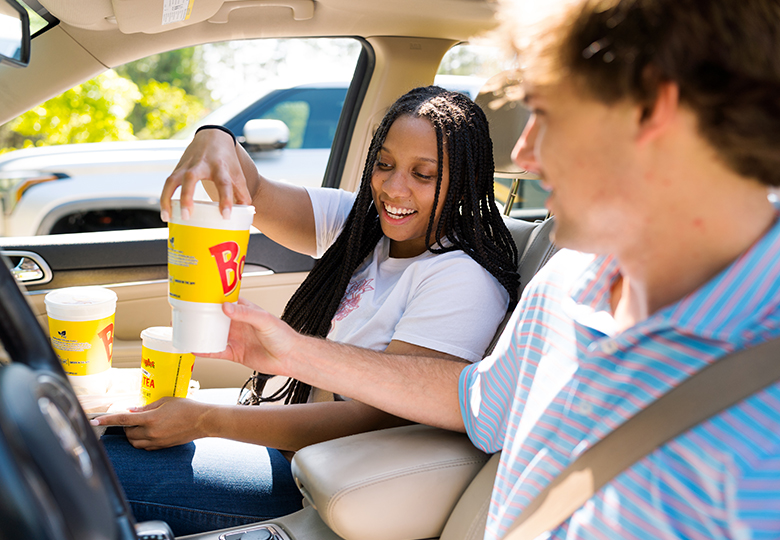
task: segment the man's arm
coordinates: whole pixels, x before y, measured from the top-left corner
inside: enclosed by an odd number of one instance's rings
[[[443,358],[389,354],[394,351],[377,352],[300,335],[279,319],[246,301],[240,299],[238,305],[224,304],[222,309],[232,320],[227,351],[209,356],[229,359],[261,372],[294,377],[313,386],[347,396],[402,418],[451,430],[464,431],[465,427],[461,416],[458,393],[458,381],[465,364]]]

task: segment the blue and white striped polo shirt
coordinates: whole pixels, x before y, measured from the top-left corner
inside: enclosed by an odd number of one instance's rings
[[[724,354],[780,335],[780,223],[776,225],[752,248],[703,287],[624,332],[616,332],[609,304],[611,286],[619,271],[613,259],[563,250],[533,279],[492,356],[463,370],[460,380],[460,401],[468,435],[485,452],[503,451],[493,491],[485,539],[500,538],[526,505],[579,454],[675,385]],[[613,479],[549,537],[572,539],[613,538],[653,538],[752,539],[780,538],[780,385],[773,385],[669,442]]]

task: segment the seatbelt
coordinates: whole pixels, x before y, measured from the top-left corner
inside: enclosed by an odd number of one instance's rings
[[[620,426],[577,458],[537,496],[513,523],[506,536],[506,540],[529,540],[560,525],[614,477],[660,446],[719,412],[739,402],[780,379],[780,337],[765,343],[724,356],[683,382]]]

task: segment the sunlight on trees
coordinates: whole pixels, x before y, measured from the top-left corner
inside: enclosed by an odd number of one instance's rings
[[[136,103],[142,96],[137,86],[131,81],[121,77],[112,71],[108,71],[51,99],[8,123],[5,127],[12,133],[6,136],[11,140],[8,150],[56,144],[95,142],[110,140],[121,141],[134,139],[131,124],[125,119]]]
[[[159,82],[150,78],[148,83],[141,87],[142,98],[135,104],[132,115],[137,120],[131,123],[135,126],[144,125],[136,134],[137,139],[164,139],[169,138],[182,129],[201,118],[206,110],[201,100],[194,96],[187,94],[184,90],[172,86],[166,82]]]

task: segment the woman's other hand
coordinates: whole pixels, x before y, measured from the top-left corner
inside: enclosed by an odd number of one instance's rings
[[[127,438],[131,445],[138,449],[155,450],[187,443],[199,438],[209,436],[205,429],[205,418],[215,406],[184,398],[166,397],[143,407],[132,408],[127,413],[105,414],[90,421],[93,426],[124,426]]]
[[[161,218],[167,222],[171,212],[171,198],[177,188],[181,186],[180,196],[183,219],[187,220],[193,208],[193,196],[198,182],[206,180],[212,182],[215,186],[222,216],[229,217],[233,203],[249,205],[253,200],[238,156],[236,146],[229,134],[217,129],[204,129],[196,134],[193,140],[185,151],[173,172],[166,180],[161,196]]]

